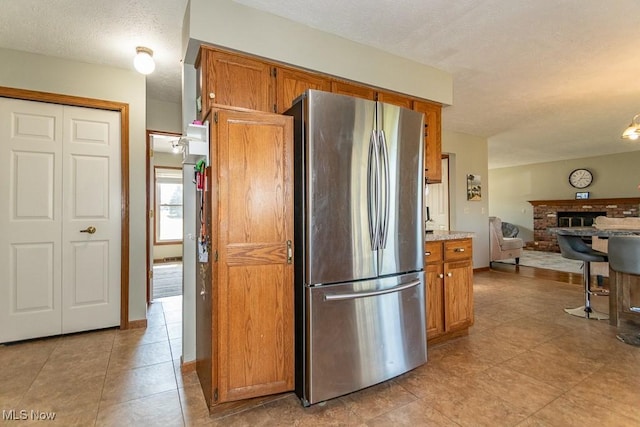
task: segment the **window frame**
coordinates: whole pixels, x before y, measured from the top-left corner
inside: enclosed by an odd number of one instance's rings
[[[184,234],[181,239],[163,240],[159,239],[160,233],[160,196],[159,198],[160,190],[159,185],[163,183],[158,181],[165,181],[173,183],[180,184],[184,189],[182,173],[182,169],[178,167],[166,166],[154,166],[153,180],[154,190],[154,232],[153,241],[155,246],[182,244],[184,240]],[[158,170],[167,170],[180,171],[176,176],[175,182],[172,178],[158,179]],[[184,211],[184,193],[180,204],[165,204],[161,206],[180,206],[181,210]],[[181,220],[184,221],[184,216]]]

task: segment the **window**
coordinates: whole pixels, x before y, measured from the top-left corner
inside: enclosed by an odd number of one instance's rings
[[[155,243],[174,243],[181,242],[183,237],[183,195],[182,170],[175,168],[157,167],[154,169],[155,187],[155,207],[156,211],[155,220]]]

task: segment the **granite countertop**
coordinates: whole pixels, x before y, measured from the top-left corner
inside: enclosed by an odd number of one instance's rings
[[[469,238],[471,238],[476,234],[472,232],[457,231],[441,230],[433,230],[433,232],[426,233],[425,238],[425,242],[434,241],[451,240]]]
[[[592,236],[607,237],[617,235],[636,235],[640,234],[640,229],[600,229],[593,227],[551,227],[546,230],[553,234],[559,234],[579,236]]]

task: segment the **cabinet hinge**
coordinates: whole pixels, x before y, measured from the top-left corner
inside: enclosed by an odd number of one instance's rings
[[[218,389],[216,389],[218,388],[214,389],[213,398],[214,396],[214,401],[217,401],[218,399]]]
[[[150,158],[154,156],[154,153],[153,148],[150,147],[149,150],[149,156]]]
[[[218,260],[218,251],[216,250],[214,254],[214,261],[217,262]]]
[[[276,104],[273,104],[273,112],[276,113],[277,113],[277,108]]]
[[[272,75],[273,77],[277,77],[277,68],[273,67],[272,70]]]
[[[218,114],[216,111],[214,114],[214,121],[217,125],[218,121]]]
[[[148,272],[148,278],[151,279],[153,278],[153,271],[151,268]]]

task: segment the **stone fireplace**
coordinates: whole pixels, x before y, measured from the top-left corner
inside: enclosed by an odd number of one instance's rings
[[[605,216],[614,218],[633,217],[639,217],[640,198],[614,198],[610,199],[541,200],[529,201],[533,208],[534,242],[527,242],[526,248],[530,249],[560,253],[555,236],[546,230],[551,227],[562,227],[591,226],[597,216]]]

